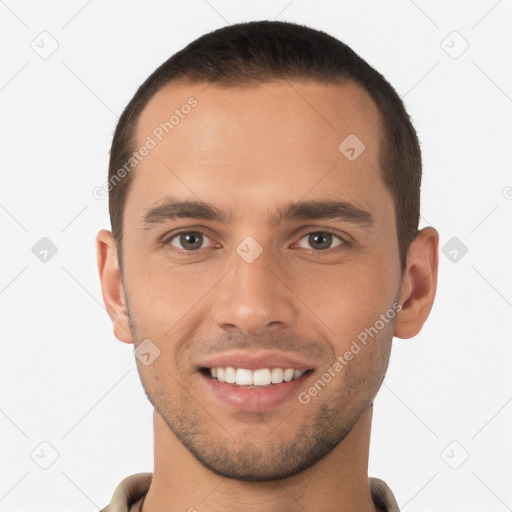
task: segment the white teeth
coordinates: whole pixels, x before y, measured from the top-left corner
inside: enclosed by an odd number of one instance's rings
[[[283,382],[283,369],[281,368],[273,368],[271,372],[271,382],[274,384]]]
[[[305,372],[305,370],[294,370],[294,374],[293,379],[296,379],[301,377]]]
[[[284,372],[283,378],[285,382],[289,382],[293,379],[294,375],[294,370],[292,369],[286,369]]]
[[[225,370],[225,382],[228,383],[235,383],[236,381],[236,372],[235,368],[231,367],[227,367]]]
[[[253,385],[253,374],[251,370],[239,368],[236,372],[236,384],[240,386],[245,385]]]
[[[271,384],[271,373],[269,369],[258,369],[253,372],[253,385],[260,386],[266,386]]]
[[[271,369],[267,368],[262,368],[252,371],[248,369],[240,368],[236,369],[233,367],[217,367],[215,368],[210,368],[210,373],[212,377],[222,382],[233,384],[240,386],[268,386],[272,384],[279,384],[283,382],[288,382],[300,378],[307,370],[298,370],[290,368],[275,368]]]

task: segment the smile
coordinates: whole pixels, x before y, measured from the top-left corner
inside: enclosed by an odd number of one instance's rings
[[[198,372],[206,388],[205,401],[213,400],[214,403],[221,404],[229,410],[234,410],[250,412],[261,412],[275,409],[294,397],[305,387],[305,382],[313,373],[314,369],[272,368],[257,368],[253,370],[231,366],[225,367],[204,367]]]
[[[292,381],[298,379],[308,371],[290,368],[260,368],[253,370],[243,368],[225,367],[216,367],[214,368],[205,368],[206,372],[214,379],[216,379],[220,382],[251,388],[261,388]]]

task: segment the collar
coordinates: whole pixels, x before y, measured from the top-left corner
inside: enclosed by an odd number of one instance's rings
[[[152,480],[153,473],[139,473],[129,476],[122,480],[115,490],[110,504],[99,512],[139,512],[143,499],[148,491]],[[375,504],[384,512],[400,512],[398,505],[392,491],[384,481],[370,476],[369,481],[371,496]]]

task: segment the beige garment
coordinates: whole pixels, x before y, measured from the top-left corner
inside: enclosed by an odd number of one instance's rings
[[[142,501],[149,488],[152,478],[152,473],[138,473],[125,478],[118,486],[115,490],[110,504],[99,512],[139,512]],[[389,486],[382,480],[370,477],[369,479],[371,495],[374,502],[383,512],[400,512],[395,498]]]

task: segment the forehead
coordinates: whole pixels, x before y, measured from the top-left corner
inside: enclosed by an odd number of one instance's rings
[[[184,199],[203,200],[221,204],[224,198],[232,204],[235,198],[226,194],[230,190],[238,190],[246,202],[272,198],[292,201],[308,195],[313,199],[315,194],[371,206],[385,191],[380,175],[379,155],[381,140],[381,126],[378,108],[368,93],[350,80],[342,85],[326,85],[315,82],[279,81],[248,87],[222,87],[209,83],[172,82],[156,93],[141,113],[135,131],[136,149],[149,144],[152,148],[136,167],[128,203],[134,200],[147,204],[151,200],[157,202],[166,195],[181,195]]]
[[[135,132],[138,142],[155,131],[158,139],[160,124],[169,122],[172,126],[168,134],[164,129],[163,136],[171,134],[173,139],[193,137],[196,150],[210,151],[217,148],[221,138],[212,136],[212,130],[221,130],[226,135],[264,138],[278,135],[299,138],[314,144],[327,136],[329,141],[335,143],[345,134],[354,133],[369,143],[379,139],[381,129],[379,111],[371,96],[360,86],[350,80],[341,85],[328,85],[315,82],[277,81],[242,87],[221,87],[212,83],[192,83],[179,81],[166,85],[151,98],[139,117]],[[284,132],[277,133],[283,127]],[[172,137],[166,137],[170,143]]]

